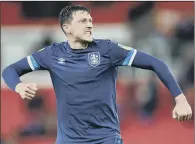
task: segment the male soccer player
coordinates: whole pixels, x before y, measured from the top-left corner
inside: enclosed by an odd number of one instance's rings
[[[192,115],[192,111],[185,97],[173,76],[168,68],[163,62],[156,58],[132,48],[115,43],[110,40],[93,39],[92,34],[93,27],[89,9],[82,6],[67,6],[61,10],[59,17],[60,24],[63,31],[68,38],[68,42],[54,43],[35,53],[7,67],[3,72],[3,77],[8,86],[13,90],[20,94],[23,99],[32,99],[35,95],[37,88],[36,84],[28,83],[24,83],[20,81],[19,77],[24,74],[36,70],[48,70],[50,74],[56,95],[57,101],[57,113],[58,117],[57,126],[57,135],[56,144],[123,144],[120,133],[119,122],[116,106],[116,86],[117,66],[130,66],[154,71],[169,90],[177,103],[173,111],[173,118],[180,120],[186,120],[190,119]]]

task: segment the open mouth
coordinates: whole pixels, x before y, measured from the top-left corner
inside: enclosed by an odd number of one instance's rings
[[[91,31],[86,31],[85,34],[91,35]]]

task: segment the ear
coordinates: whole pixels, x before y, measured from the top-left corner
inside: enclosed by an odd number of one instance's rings
[[[70,33],[70,25],[66,23],[67,24],[63,24],[62,27],[64,31],[68,34]]]

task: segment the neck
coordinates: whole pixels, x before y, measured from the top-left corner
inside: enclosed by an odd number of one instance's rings
[[[87,42],[82,42],[76,41],[68,40],[68,42],[71,48],[74,49],[83,49],[87,48],[88,44]]]

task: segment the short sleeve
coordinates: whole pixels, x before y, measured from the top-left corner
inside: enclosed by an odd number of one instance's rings
[[[27,55],[27,60],[30,67],[33,71],[36,70],[48,70],[49,68],[51,56],[50,57],[51,53],[51,49],[49,45],[48,47],[46,47],[28,56]]]
[[[117,67],[118,66],[131,66],[132,63],[135,56],[137,52],[137,50],[131,47],[126,46],[118,43],[113,42],[109,40],[108,43],[108,53],[112,62],[113,66]]]

